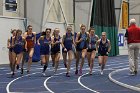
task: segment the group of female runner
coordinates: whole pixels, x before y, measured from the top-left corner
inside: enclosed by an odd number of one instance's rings
[[[36,40],[36,33],[34,32],[32,32],[32,27],[33,26],[29,25],[26,32],[23,34],[22,35],[22,31],[18,29],[19,30],[13,29],[15,30],[11,30],[12,36],[8,39],[7,46],[8,50],[9,48],[9,55],[10,67],[12,72],[11,76],[12,74],[12,78],[14,76],[15,72],[15,66],[18,70],[19,69],[19,65],[21,60],[22,60],[21,70],[21,74],[23,74],[23,67],[25,59],[26,54],[28,53],[28,62],[27,73],[30,73],[30,67],[32,62],[32,58],[34,51],[34,47]]]
[[[60,50],[60,45],[62,48],[62,54],[65,68],[66,67],[67,68],[66,73],[66,77],[70,77],[70,70],[71,64],[73,57],[73,53],[76,60],[76,69],[75,74],[78,75],[76,74],[82,75],[82,70],[86,56],[88,60],[88,65],[90,69],[89,72],[90,75],[92,75],[92,73],[94,62],[95,57],[97,52],[98,52],[99,66],[101,66],[101,74],[103,74],[103,71],[108,57],[108,53],[110,52],[111,47],[110,42],[106,37],[106,32],[102,32],[101,40],[96,34],[95,36],[95,30],[92,26],[86,33],[86,26],[82,24],[80,27],[80,29],[81,31],[77,33],[78,34],[73,33],[72,28],[71,26],[67,26],[66,32],[61,38],[60,34],[60,30],[59,28],[55,28],[53,32],[52,31],[52,29],[48,28],[43,32],[42,33],[39,39],[36,41],[36,33],[34,32],[32,32],[32,27],[33,26],[29,25],[26,32],[22,35],[22,31],[20,30],[12,30],[12,35],[8,40],[8,41],[7,45],[9,49],[9,53],[10,67],[12,72],[12,76],[13,76],[15,71],[15,66],[18,70],[19,68],[19,64],[22,59],[21,72],[22,75],[23,73],[23,67],[25,59],[25,57],[28,53],[29,59],[28,57],[28,62],[27,73],[30,73],[30,67],[32,62],[32,58],[34,51],[34,46],[37,41],[38,46],[39,44],[40,46],[41,64],[43,65],[43,69],[42,74],[45,75],[45,72],[48,66],[50,54],[51,56],[52,61],[52,65],[54,68],[54,73],[56,73],[59,65],[60,55],[61,57]],[[81,58],[81,62],[79,63],[79,62]]]

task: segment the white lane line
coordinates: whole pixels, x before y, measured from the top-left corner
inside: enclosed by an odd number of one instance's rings
[[[21,78],[26,76],[23,76],[13,80],[13,81],[11,81],[13,83],[15,81]],[[34,74],[34,73],[31,73]],[[110,65],[111,66],[111,65]],[[40,73],[40,72],[39,73]],[[9,85],[9,84],[8,85]],[[8,87],[9,87],[9,86]]]
[[[93,90],[82,84],[80,80],[83,76],[87,75],[89,73],[85,73],[87,74],[84,74],[78,78],[78,83],[85,88],[91,91],[96,93],[100,93],[100,92]],[[48,77],[44,82],[44,85],[47,90],[52,93],[54,93],[47,85],[47,81],[51,78],[55,77],[54,76],[50,76],[52,77]],[[120,63],[116,64],[114,63],[115,64],[105,65],[107,66],[118,65],[122,64],[121,65],[126,63]],[[55,75],[59,75],[65,73],[67,72],[65,72],[61,73]],[[98,67],[94,67],[93,71],[94,70],[97,70],[95,69],[100,67]],[[89,68],[85,68],[85,70],[89,70]],[[112,69],[111,67],[110,69]],[[83,68],[83,70],[84,70],[84,69]]]
[[[22,78],[25,77],[39,73],[40,73],[42,72],[37,72],[35,73],[34,73],[22,76],[15,79],[11,81],[7,84],[6,89],[7,93],[11,93],[10,90],[10,85],[17,80]],[[54,70],[50,70],[48,71],[52,71]],[[62,69],[57,69],[60,70]],[[14,91],[14,93],[15,93],[15,92]]]
[[[95,90],[91,89],[83,84],[81,82],[81,78],[86,75],[90,73],[88,73],[81,75],[78,79],[78,83],[83,87],[90,91],[97,93],[101,93]]]
[[[50,93],[54,93],[47,85],[47,81],[51,78],[55,77],[55,75],[60,75],[65,73],[67,72],[63,72],[61,73],[56,74],[53,76],[51,76],[47,78],[44,82],[44,86]],[[75,68],[71,68],[71,71],[75,71],[73,69]],[[85,70],[87,69],[82,69]]]
[[[19,79],[27,76],[32,75],[39,73],[41,72],[37,72],[35,73],[34,73],[22,76],[17,78],[13,80],[7,84],[6,89],[7,93],[11,93],[10,90],[10,85],[15,81]]]
[[[44,82],[44,86],[50,93],[54,93],[47,85],[47,81],[51,78],[55,76],[50,76],[52,77],[48,77]],[[65,73],[67,72],[61,72],[63,73],[55,74],[56,75],[60,75]]]
[[[125,69],[120,69],[113,71],[109,74],[109,79],[113,82],[121,86],[134,90],[140,92],[140,88],[133,86],[120,82],[113,78],[112,79],[112,75],[113,75],[118,72],[129,69],[127,68],[123,68]]]

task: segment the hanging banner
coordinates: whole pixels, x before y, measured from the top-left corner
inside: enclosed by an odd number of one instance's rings
[[[128,4],[129,6],[128,2],[124,1],[122,3],[122,19],[121,26],[122,24],[122,29],[127,29],[129,25],[129,13]]]

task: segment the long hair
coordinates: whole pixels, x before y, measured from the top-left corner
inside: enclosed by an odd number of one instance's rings
[[[51,28],[45,28],[47,29],[40,34],[43,36],[45,36],[47,31],[49,30],[51,33]]]
[[[12,35],[14,31],[18,31],[15,29],[11,29],[11,33]]]

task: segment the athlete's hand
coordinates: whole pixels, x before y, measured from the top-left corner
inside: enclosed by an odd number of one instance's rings
[[[59,41],[54,42],[57,44],[58,44],[61,42]]]
[[[51,41],[49,41],[48,44],[51,44]]]
[[[89,44],[89,48],[91,48],[91,44]]]
[[[64,51],[67,51],[66,47],[65,49],[64,47]]]
[[[96,50],[97,55],[98,54],[98,50]]]
[[[110,52],[106,52],[107,56],[109,53]]]
[[[12,46],[7,46],[8,49],[12,48],[10,47]]]
[[[28,51],[27,47],[26,49],[25,47],[26,53]]]
[[[84,41],[82,40],[84,39],[80,38],[79,42]]]
[[[40,45],[40,43],[37,44]]]

